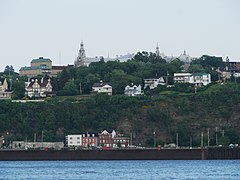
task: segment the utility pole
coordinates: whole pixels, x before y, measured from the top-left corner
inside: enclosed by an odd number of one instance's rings
[[[153,134],[153,138],[154,142],[153,143],[153,147],[156,147],[156,140],[155,136],[156,132],[154,130]]]
[[[168,85],[168,75],[169,75],[167,70],[166,82],[167,87]]]
[[[218,131],[218,128],[216,126],[215,133],[216,146],[218,146],[218,133],[217,135]]]
[[[210,132],[208,127],[207,131],[208,141],[208,148],[210,145]]]
[[[190,135],[190,143],[189,146],[191,150],[192,148],[192,137]]]
[[[178,140],[179,136],[178,138],[178,133],[176,133],[176,145],[178,149],[178,144],[179,138]]]
[[[203,140],[204,136],[202,131],[201,136],[201,148],[203,148],[204,142],[203,144],[204,138]]]
[[[42,135],[41,139],[42,145],[42,150],[43,148],[43,132],[42,130]]]
[[[132,147],[133,144],[132,143],[133,137],[131,136],[133,136],[131,131],[130,136],[130,146]]]
[[[34,133],[34,150],[36,146],[36,133]]]

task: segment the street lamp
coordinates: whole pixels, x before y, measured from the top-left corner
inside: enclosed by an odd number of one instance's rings
[[[156,132],[154,130],[153,134],[153,138],[154,142],[153,143],[153,147],[156,147],[156,140],[155,136]]]

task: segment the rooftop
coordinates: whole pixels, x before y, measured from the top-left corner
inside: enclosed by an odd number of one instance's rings
[[[32,63],[41,62],[53,62],[48,58],[39,57],[38,59],[34,59],[30,62]]]
[[[20,71],[27,70],[49,70],[51,69],[47,66],[33,66],[31,67],[21,67]]]

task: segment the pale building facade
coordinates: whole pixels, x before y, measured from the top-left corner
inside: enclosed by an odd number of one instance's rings
[[[207,73],[174,73],[174,82],[177,83],[188,83],[193,84],[197,86],[203,85],[205,86],[211,83],[211,75]]]
[[[67,135],[66,138],[66,143],[67,147],[75,147],[82,146],[82,135],[80,134],[78,135]]]

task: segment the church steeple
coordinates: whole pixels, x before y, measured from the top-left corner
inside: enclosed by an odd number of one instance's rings
[[[156,56],[160,56],[160,52],[159,47],[157,42],[156,51]]]
[[[75,62],[75,67],[84,66],[85,65],[86,53],[84,49],[84,46],[83,41],[81,41],[80,46],[80,47],[77,59]]]

